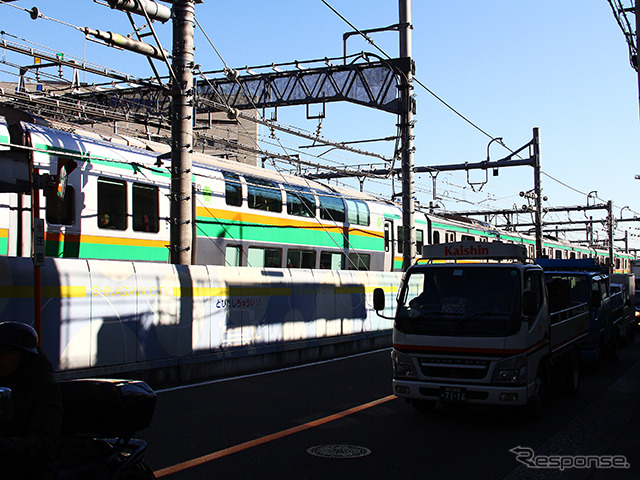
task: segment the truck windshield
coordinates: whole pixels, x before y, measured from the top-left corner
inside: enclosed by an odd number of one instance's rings
[[[519,331],[522,319],[520,308],[521,277],[518,268],[498,267],[494,265],[489,267],[470,266],[442,267],[431,267],[411,273],[406,279],[401,291],[395,327],[404,334],[499,336],[511,335]]]

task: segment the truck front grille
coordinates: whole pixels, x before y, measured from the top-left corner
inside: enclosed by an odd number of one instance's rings
[[[420,359],[420,365],[422,373],[426,376],[434,378],[461,379],[482,379],[486,377],[489,366],[489,361],[476,359],[450,358],[434,357],[436,358],[424,358]]]

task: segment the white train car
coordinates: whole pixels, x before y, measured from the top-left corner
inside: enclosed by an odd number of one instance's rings
[[[33,265],[30,259],[32,214],[45,220],[45,263],[41,285],[44,348],[60,372],[118,373],[124,371],[204,365],[225,358],[308,350],[351,342],[376,342],[388,336],[391,326],[372,312],[371,293],[376,286],[394,296],[402,267],[402,211],[398,205],[358,192],[234,162],[194,154],[193,166],[194,217],[192,255],[194,267],[168,265],[170,186],[169,162],[157,158],[169,148],[115,136],[110,137],[26,122],[8,116],[6,122],[0,116],[0,251],[0,320],[19,318],[31,323],[34,309]],[[419,255],[423,245],[465,240],[491,241],[495,239],[525,244],[533,258],[535,241],[531,236],[497,230],[483,222],[415,212],[416,234]],[[608,252],[591,250],[547,237],[544,243],[545,255],[554,258],[594,256],[604,259]],[[50,177],[36,199],[32,197],[24,165]],[[616,254],[619,271],[628,269],[629,255]]]
[[[48,174],[51,180],[35,202],[29,193],[0,193],[0,255],[27,256],[31,250],[31,212],[46,220],[45,243],[47,257],[167,262],[168,258],[170,187],[169,162],[158,159],[169,147],[115,136],[109,138],[86,132],[80,134],[31,123],[14,121],[10,129],[0,116],[0,157],[5,166],[16,158],[26,159],[39,174]],[[335,187],[266,169],[195,154],[193,163],[194,214],[192,256],[193,264],[287,268],[307,268],[381,271],[402,271],[402,214],[400,206],[357,191]],[[473,239],[489,241],[495,239],[526,244],[531,257],[535,253],[533,237],[494,229],[484,222],[415,212],[417,251],[421,252],[423,245]],[[591,250],[556,239],[545,238],[544,255],[554,258],[594,256],[605,258],[608,252]],[[631,256],[617,253],[617,270],[628,271]]]

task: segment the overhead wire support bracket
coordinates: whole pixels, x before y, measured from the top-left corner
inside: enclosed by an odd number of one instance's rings
[[[109,5],[112,9],[116,9],[124,11],[128,17],[138,41],[143,44],[140,31],[143,27],[138,29],[131,13],[140,15],[144,17],[157,46],[158,54],[154,57],[164,62],[168,70],[173,81],[178,84],[177,77],[169,61],[169,56],[162,46],[158,37],[152,24],[154,20],[158,20],[164,23],[170,19],[172,15],[171,10],[167,7],[160,5],[153,1],[147,0],[107,0]],[[160,85],[163,85],[161,78],[156,69],[150,55],[145,55]]]
[[[510,209],[464,211],[448,212],[453,215],[466,216],[494,215],[515,214],[526,214],[531,213],[531,208],[527,207],[526,209],[520,209],[516,208]],[[585,211],[590,210],[603,210],[607,209],[607,204],[599,204],[597,205],[574,206],[552,207],[546,207],[544,210],[545,213],[556,212]],[[578,220],[571,223],[582,223],[586,220]],[[534,224],[518,224],[521,226],[525,225],[529,226]],[[549,222],[545,222],[545,224],[553,224]]]
[[[452,164],[428,166],[418,166],[413,168],[415,173],[428,173],[450,171],[455,171],[477,169],[483,169],[522,166],[534,166],[536,161],[532,158],[522,159],[512,159],[533,143],[531,141],[522,147],[499,160],[493,161],[484,161],[473,163]],[[341,178],[353,176],[346,168],[345,170],[327,173],[311,174],[306,178],[315,179],[322,179]],[[366,173],[375,176],[387,176],[391,174],[397,174],[401,172],[401,168],[395,168],[391,169],[377,169],[366,172],[358,172],[359,174]]]
[[[352,36],[358,35],[363,37],[369,44],[376,46],[373,42],[368,36],[369,33],[375,33],[387,31],[399,31],[401,28],[406,27],[412,28],[411,24],[396,24],[385,27],[373,28],[374,29],[356,30],[343,33],[343,64],[346,64],[347,54],[347,40]]]

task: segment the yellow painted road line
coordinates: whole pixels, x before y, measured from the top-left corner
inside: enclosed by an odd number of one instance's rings
[[[260,445],[306,430],[318,426],[337,420],[344,417],[387,402],[397,398],[394,394],[343,411],[326,417],[259,438],[187,461],[153,472],[158,479],[190,468],[201,465],[220,458]]]

